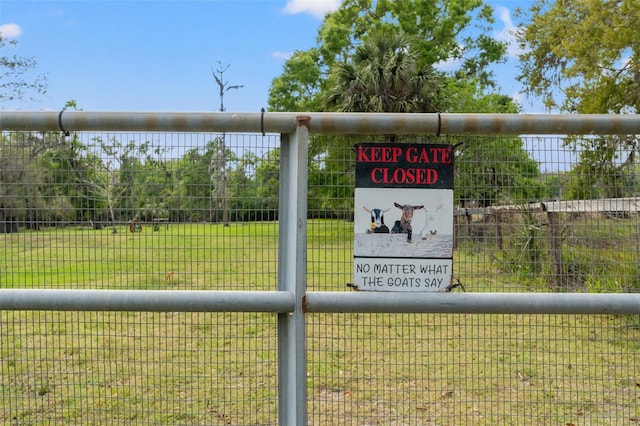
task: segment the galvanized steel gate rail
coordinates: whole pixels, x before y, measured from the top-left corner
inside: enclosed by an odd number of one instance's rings
[[[488,135],[525,134],[538,135],[589,134],[640,134],[640,115],[415,114],[329,113],[153,113],[94,112],[0,112],[0,128],[4,131],[160,131],[281,133],[281,159],[278,279],[278,291],[196,291],[0,289],[0,310],[196,312],[269,312],[278,314],[279,421],[280,425],[301,425],[307,422],[305,313],[353,312],[386,313],[611,314],[640,314],[640,294],[429,293],[386,293],[306,292],[307,147],[309,134],[379,134]]]

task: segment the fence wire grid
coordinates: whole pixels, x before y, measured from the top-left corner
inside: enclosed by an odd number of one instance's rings
[[[163,290],[277,290],[280,136],[224,133],[75,133],[66,138],[58,133],[4,132],[0,144],[0,284],[1,288]],[[640,423],[640,324],[636,316],[602,315],[558,315],[314,313],[306,316],[308,424],[390,425],[511,424],[611,425]],[[199,424],[265,425],[278,423],[278,333],[274,313],[111,312],[0,311],[0,421],[6,424]],[[602,150],[608,137],[418,136],[399,141],[456,144],[454,277],[462,285],[453,291],[490,292],[587,292],[636,293],[640,288],[639,168],[635,138],[626,137],[617,150]],[[352,292],[354,216],[367,213],[354,211],[354,144],[381,138],[312,136],[309,141],[307,247],[307,290]]]

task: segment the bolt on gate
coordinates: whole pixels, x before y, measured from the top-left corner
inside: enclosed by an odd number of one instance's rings
[[[640,312],[639,192],[637,156],[640,119],[637,115],[360,114],[341,113],[135,113],[66,111],[54,112],[3,112],[0,116],[2,130],[0,216],[4,254],[0,259],[0,297],[2,353],[2,421],[21,425],[39,422],[281,424],[603,424],[640,422],[640,349],[637,316]],[[353,232],[352,187],[344,172],[353,158],[352,145],[392,134],[416,143],[488,144],[488,151],[473,151],[475,171],[456,171],[456,186],[454,274],[462,288],[449,292],[356,292],[346,286],[352,276]],[[523,182],[534,187],[543,179],[552,190],[529,202],[511,199],[524,190],[509,172],[497,170],[488,157],[500,158],[500,147],[528,137],[584,136],[592,144],[565,150],[571,161],[559,157],[563,144],[535,138],[527,147],[539,163],[564,166]],[[609,169],[596,184],[570,167],[587,147],[598,148],[598,136],[624,138],[626,147],[612,157]],[[269,137],[270,144],[240,144],[240,133],[255,141]],[[188,206],[179,207],[152,195],[161,193]],[[77,169],[78,163],[98,165],[89,171]],[[256,184],[251,200],[242,196]],[[215,134],[211,142],[198,137],[203,134]],[[277,200],[263,187],[276,188]],[[319,191],[330,186],[340,190],[333,193]],[[205,315],[218,312],[218,323]],[[232,226],[219,220],[230,215]]]

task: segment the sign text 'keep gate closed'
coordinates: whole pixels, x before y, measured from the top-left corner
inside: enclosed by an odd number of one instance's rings
[[[436,144],[399,144],[365,143],[356,146],[355,230],[354,255],[354,288],[363,291],[446,291],[452,282],[453,236],[453,212],[454,150],[452,145]]]

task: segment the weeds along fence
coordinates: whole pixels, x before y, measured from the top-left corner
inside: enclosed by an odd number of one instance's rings
[[[640,119],[637,115],[574,115],[202,113],[104,113],[1,112],[0,121],[0,421],[6,424],[336,424],[373,425],[526,424],[599,425],[640,423],[640,246],[638,138]],[[385,140],[395,134],[398,142],[455,144],[455,222],[454,277],[462,286],[443,293],[353,291],[354,219],[365,213],[354,208],[354,145]]]

